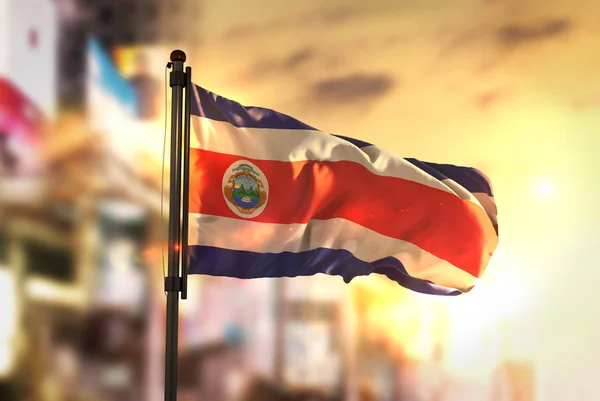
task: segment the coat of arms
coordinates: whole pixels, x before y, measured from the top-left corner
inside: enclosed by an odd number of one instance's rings
[[[226,201],[231,210],[239,216],[247,218],[255,217],[262,212],[267,202],[268,194],[268,183],[262,171],[251,163],[246,161],[241,161],[234,164],[228,168],[223,178],[223,193]]]

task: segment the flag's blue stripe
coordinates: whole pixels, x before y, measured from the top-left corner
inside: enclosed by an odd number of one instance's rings
[[[359,148],[363,148],[368,146],[372,146],[373,145],[369,143],[358,139],[347,137],[339,135],[334,135],[334,136],[344,140],[351,143],[357,147]]]
[[[404,159],[433,177],[441,181],[450,178],[443,174],[431,165],[431,163],[423,162],[419,160],[412,158],[406,158]]]
[[[225,98],[208,91],[196,85],[196,87],[200,102],[197,102],[195,96],[192,95],[190,113],[194,115],[218,121],[228,122],[234,126],[240,128],[288,129],[289,130],[316,130],[316,129],[290,116],[270,109],[259,107],[246,107],[237,102]]]
[[[484,193],[489,196],[493,196],[493,191],[491,185],[484,175],[481,174],[477,169],[470,167],[465,167],[447,164],[426,163],[430,166],[434,168],[450,179],[456,182],[472,193]]]
[[[490,184],[486,178],[476,169],[469,167],[458,166],[447,164],[440,164],[428,162],[423,162],[413,158],[406,158],[407,161],[439,180],[449,179],[454,181],[472,193],[484,193],[489,196],[493,196],[493,192]]]
[[[427,281],[411,277],[399,260],[389,257],[370,263],[358,259],[346,250],[335,250],[324,248],[301,252],[261,253],[233,250],[204,246],[189,246],[190,260],[189,273],[247,279],[269,277],[286,277],[309,276],[321,273],[340,276],[347,282],[356,277],[376,273],[382,274],[406,288],[420,293],[436,295],[461,295],[460,291],[439,286]]]

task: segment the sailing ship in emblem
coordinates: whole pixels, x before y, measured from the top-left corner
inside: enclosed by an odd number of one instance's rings
[[[265,204],[267,200],[267,194],[265,187],[260,178],[260,174],[249,164],[243,163],[230,170],[232,173],[223,189],[224,195],[228,202],[236,208],[241,213],[245,215],[250,215]]]

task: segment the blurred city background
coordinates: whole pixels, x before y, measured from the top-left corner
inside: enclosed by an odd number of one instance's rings
[[[500,247],[480,285],[467,295],[449,300],[412,293],[379,277],[360,278],[347,285],[339,278],[323,276],[294,279],[239,280],[198,276],[190,277],[189,299],[181,303],[179,399],[214,401],[295,399],[405,401],[598,401],[597,372],[600,367],[597,235],[599,190],[597,152],[600,147],[600,4],[598,0],[412,0],[394,1],[170,0],[0,0],[0,401],[17,400],[162,400],[163,394],[165,307],[161,266],[167,215],[161,217],[161,165],[166,117],[165,65],[173,48],[186,50],[196,84],[245,104],[265,106],[290,114],[320,129],[364,139],[402,156],[479,167],[495,184],[500,221]]]

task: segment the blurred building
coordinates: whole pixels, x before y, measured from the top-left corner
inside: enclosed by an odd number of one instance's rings
[[[260,361],[269,360],[268,344],[261,344],[256,337],[260,334],[264,314],[269,315],[271,304],[269,298],[269,284],[262,281],[237,280],[220,277],[204,277],[192,276],[190,280],[189,299],[181,303],[180,324],[180,378],[181,390],[194,399],[229,400],[252,375],[262,375],[266,372],[258,366]],[[250,354],[258,350],[264,352],[259,359],[249,358]],[[258,293],[265,295],[261,298]]]
[[[81,108],[86,102],[86,81],[89,69],[87,53],[89,35],[95,37],[99,43],[109,54],[114,45],[125,43],[151,42],[156,40],[156,15],[157,1],[127,1],[123,2],[76,0],[55,0],[60,21],[58,58],[59,64],[58,74],[59,86],[59,103],[64,108]]]
[[[2,204],[2,227],[6,264],[18,283],[17,311],[21,311],[17,328],[18,338],[22,338],[25,353],[20,361],[35,363],[31,366],[17,363],[17,373],[34,384],[24,387],[38,393],[50,385],[56,385],[63,368],[54,364],[65,359],[77,364],[77,382],[83,391],[94,392],[131,390],[140,394],[143,382],[145,343],[148,308],[148,266],[139,261],[138,255],[152,243],[158,241],[157,228],[161,227],[159,208],[148,201],[158,190],[131,171],[111,153],[106,153],[100,137],[74,138],[63,134],[61,141],[70,142],[69,147],[51,158],[45,178],[48,185],[39,204]],[[12,351],[20,349],[13,343]]]
[[[192,0],[172,0],[168,1],[152,0],[127,0],[123,1],[99,0],[62,0],[66,1],[78,1],[78,7],[82,10],[86,23],[88,31],[97,37],[102,46],[110,52],[118,46],[141,46],[156,45],[185,46],[197,44],[201,38],[200,30],[194,28],[201,26],[200,19],[201,2]]]
[[[58,24],[56,8],[50,0],[39,1],[29,0],[22,1],[10,0],[1,0],[0,5],[0,92],[0,200],[15,202],[31,202],[38,199],[41,188],[40,175],[44,169],[41,150],[45,136],[44,125],[56,116],[57,29]]]
[[[319,275],[311,277],[300,277],[283,281],[284,285],[278,299],[280,334],[283,341],[278,351],[279,375],[282,384],[290,388],[302,391],[314,391],[336,399],[350,399],[354,389],[355,379],[352,369],[352,355],[354,351],[354,334],[356,330],[352,294],[348,286],[338,277]]]
[[[348,299],[350,294],[342,281],[336,278],[323,276],[281,279],[238,280],[220,277],[193,277],[188,300],[182,303],[180,330],[180,361],[182,390],[189,396],[201,399],[226,400],[257,377],[291,391],[302,393],[315,393],[335,399],[346,399],[353,380],[347,368],[351,352],[351,335],[354,330],[351,320],[352,306]]]
[[[355,377],[360,395],[366,399],[389,400],[401,399],[412,400],[410,393],[414,390],[411,385],[408,371],[409,365],[394,348],[394,341],[395,333],[383,331],[379,328],[374,328],[369,322],[369,316],[374,303],[382,296],[378,289],[367,285],[359,285],[354,288],[353,306],[356,311],[357,320],[356,325]],[[400,381],[400,376],[404,376]],[[403,387],[402,383],[406,383]]]
[[[61,109],[75,109],[80,108],[84,105],[86,91],[85,91],[87,67],[87,38],[88,32],[85,11],[80,5],[80,0],[54,0],[58,11],[59,26],[58,33],[58,49],[57,53],[58,63],[58,102]]]
[[[535,388],[536,384],[535,371],[533,364],[529,362],[519,361],[509,361],[501,363],[494,373],[493,378],[493,388],[492,401],[532,401],[536,400]]]
[[[114,48],[125,45],[154,44],[159,40],[159,25],[160,0],[133,0],[121,1],[99,0],[56,0],[60,21],[59,64],[60,102],[65,107],[77,107],[85,103],[85,81],[91,67],[88,62],[87,54],[89,36],[93,37],[101,48],[110,56]]]
[[[39,331],[23,331],[38,312],[24,301],[32,294],[39,294],[45,278],[49,276],[65,287],[77,276],[72,259],[66,249],[64,230],[68,230],[69,222],[47,214],[39,208],[44,202],[44,194],[47,187],[43,177],[47,171],[42,149],[47,135],[47,125],[57,114],[56,89],[57,58],[56,54],[58,22],[56,8],[51,1],[24,1],[2,0],[0,4],[0,133],[0,232],[1,241],[0,282],[0,299],[5,308],[0,326],[0,386],[8,399],[19,399],[23,388],[33,388],[35,374],[27,375],[21,373],[28,369],[24,364],[34,342],[45,335]],[[36,372],[42,372],[46,367],[41,360]],[[26,281],[24,277],[35,277],[35,281]]]
[[[109,50],[118,45],[126,45],[156,43],[159,39],[159,14],[162,1],[156,0],[129,0],[116,2],[109,0],[79,0],[80,7],[84,10],[89,32],[96,36],[103,47]]]
[[[57,110],[56,93],[58,21],[57,8],[51,0],[0,0],[0,7],[0,60],[0,77],[9,81],[27,98],[33,101],[47,118],[55,118]]]
[[[144,151],[137,145],[137,99],[134,89],[113,69],[109,54],[95,41],[85,34],[86,15],[75,1],[13,1],[0,1],[2,23],[0,53],[0,285],[6,320],[0,331],[0,383],[4,400],[11,391],[16,399],[68,399],[78,393],[86,393],[91,396],[143,398],[147,359],[148,316],[153,303],[147,301],[149,291],[148,264],[139,260],[139,255],[152,244],[159,243],[158,231],[162,225],[160,214],[160,179],[144,162]]]
[[[123,1],[101,0],[55,0],[60,21],[59,32],[58,72],[60,96],[59,100],[62,107],[77,107],[84,103],[85,81],[89,66],[86,57],[88,35],[92,35],[110,57],[118,48],[165,46],[172,50],[176,47],[188,48],[199,43],[201,31],[189,28],[199,26],[200,8],[201,2],[190,0],[161,1],[157,0],[127,0]],[[161,88],[161,83],[140,79],[148,65],[149,61],[138,58],[138,72],[140,76],[134,84],[134,89],[143,93],[154,92]],[[160,67],[164,67],[168,57],[168,52],[160,63]],[[149,109],[141,103],[142,112]],[[139,98],[145,99],[146,95]]]

